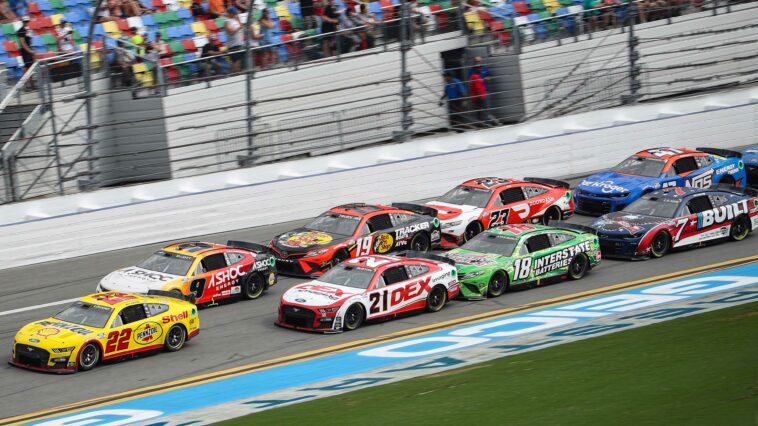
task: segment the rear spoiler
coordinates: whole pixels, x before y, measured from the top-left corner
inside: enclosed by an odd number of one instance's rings
[[[752,197],[758,197],[758,189],[744,187],[737,187],[730,184],[719,183],[711,188],[721,191],[728,192],[739,195],[744,195]]]
[[[597,230],[594,228],[588,226],[570,223],[563,221],[555,221],[549,223],[549,226],[560,229],[575,231],[590,233],[597,236]]]
[[[171,298],[191,302],[189,303],[196,304],[196,299],[195,295],[189,294],[191,295],[184,295],[175,291],[152,290],[148,290],[147,295],[152,296],[158,296]]]
[[[423,205],[411,203],[392,203],[391,206],[392,207],[399,209],[411,211],[416,213],[433,217],[438,217],[438,212],[436,209]]]
[[[242,241],[230,240],[225,244],[232,248],[238,248],[247,250],[258,253],[262,253],[274,255],[274,252],[267,246],[261,244]]]
[[[401,252],[397,253],[398,256],[402,256],[408,258],[425,259],[437,261],[449,264],[455,267],[455,260],[442,256],[419,251],[408,250]]]
[[[527,182],[537,183],[550,186],[564,188],[569,189],[570,185],[568,182],[552,179],[533,177],[525,177],[523,180]]]
[[[737,151],[717,148],[698,147],[696,150],[702,152],[714,155],[725,157],[731,157],[742,158],[742,153]]]

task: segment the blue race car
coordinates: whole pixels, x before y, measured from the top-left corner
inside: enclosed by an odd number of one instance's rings
[[[758,145],[757,145],[746,148],[742,153],[747,175],[747,185],[758,188]]]
[[[652,148],[632,155],[609,171],[591,175],[580,183],[575,192],[575,212],[596,216],[620,210],[650,191],[670,187],[687,187],[706,188],[718,183],[744,187],[746,183],[746,174],[741,153],[724,149],[706,148],[698,148],[694,150],[671,148]]]

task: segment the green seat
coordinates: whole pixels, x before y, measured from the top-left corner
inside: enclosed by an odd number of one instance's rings
[[[262,11],[257,9],[253,11],[253,13],[255,21],[258,22],[262,14]]]
[[[187,79],[191,77],[191,71],[188,65],[177,65],[176,68],[179,74],[181,79]],[[174,64],[178,64],[184,62],[184,58],[179,56],[175,56],[171,59]],[[172,45],[172,51],[173,49],[173,42]]]
[[[56,46],[57,48],[57,41],[52,33],[43,33],[41,37],[44,44],[48,46]]]
[[[530,8],[533,12],[538,13],[546,10],[546,8],[542,0],[532,0],[530,4]]]
[[[12,35],[16,34],[13,24],[8,23],[10,24],[3,24],[2,27],[3,33],[6,35]]]
[[[555,19],[550,19],[548,18],[552,18],[552,16],[550,12],[544,11],[543,12],[539,12],[539,17],[542,19],[548,19],[550,20],[544,21],[548,32],[555,33],[557,32],[557,23]]]
[[[217,28],[222,29],[224,28],[224,24],[226,19],[223,17],[219,17],[217,18],[216,19]]]
[[[300,18],[296,16],[293,15],[291,18],[291,24],[293,28],[298,29],[302,29],[302,23]]]
[[[168,11],[164,13],[166,21],[166,23],[177,23],[182,22],[181,18],[178,17],[178,13],[175,11]]]
[[[74,29],[73,35],[75,44],[79,45],[85,42],[84,41],[82,38],[78,29]]]
[[[155,13],[152,15],[153,17],[154,22],[159,25],[161,25],[166,23],[166,18],[164,13],[162,13],[158,12],[160,13]]]
[[[559,0],[559,4],[564,7],[566,7],[573,6],[574,4],[573,0]]]
[[[51,0],[50,3],[51,6],[55,9],[59,11],[64,10],[68,9],[67,8],[64,3],[63,0]]]
[[[169,44],[171,51],[175,53],[184,53],[185,51],[181,41],[171,41]]]
[[[479,2],[480,6],[488,8],[492,7],[491,6],[491,1],[489,0],[479,0]]]
[[[452,4],[451,0],[444,0],[439,3],[441,9],[448,9],[452,8]]]
[[[168,42],[172,39],[171,38],[168,33],[168,30],[166,29],[161,29],[160,32],[162,41]]]
[[[504,28],[504,29],[509,30],[511,30],[513,27],[513,19],[511,18],[506,18],[502,20]]]

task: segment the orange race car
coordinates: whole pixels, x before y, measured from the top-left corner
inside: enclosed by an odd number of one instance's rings
[[[440,240],[440,229],[436,210],[425,206],[406,203],[398,203],[390,206],[355,203],[335,207],[317,217],[304,227],[282,234],[271,240],[270,246],[277,258],[276,263],[277,271],[282,274],[298,276],[319,276],[333,266],[349,258],[373,254],[384,254],[395,251],[404,250],[426,251],[438,245]]]

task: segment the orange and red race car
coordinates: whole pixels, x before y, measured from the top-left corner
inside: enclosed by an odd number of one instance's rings
[[[226,245],[192,241],[173,244],[155,252],[151,256],[134,266],[114,271],[103,278],[98,286],[97,291],[118,291],[128,293],[146,294],[151,290],[171,291],[194,296],[197,304],[213,303],[219,300],[233,298],[256,299],[269,287],[276,283],[275,258],[268,247],[257,244],[230,240]]]
[[[561,220],[573,214],[574,206],[569,184],[559,180],[536,178],[525,178],[523,180],[486,177],[467,181],[454,188],[436,200],[425,204],[438,211],[442,234],[441,246],[450,248],[459,246],[484,230],[508,224],[525,223],[547,223],[554,220]]]
[[[333,266],[349,258],[373,254],[381,254],[401,250],[412,250],[424,252],[439,245],[440,231],[436,210],[425,206],[406,203],[398,203],[390,206],[357,203],[337,206],[322,214],[305,226],[280,235],[271,240],[270,246],[276,256],[276,266],[279,273],[287,275],[316,277],[320,275]]]

